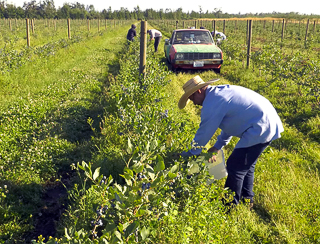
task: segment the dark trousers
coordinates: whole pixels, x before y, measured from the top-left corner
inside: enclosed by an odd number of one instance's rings
[[[155,52],[159,51],[158,50],[158,48],[161,38],[163,37],[159,36],[161,37],[155,37],[154,46]]]
[[[247,199],[251,202],[253,202],[253,195],[254,197],[253,188],[254,176],[255,166],[258,158],[270,143],[271,142],[259,144],[250,147],[234,149],[234,150],[228,159],[226,164],[228,175],[226,181],[225,186],[235,193],[233,203],[238,204],[241,199]]]

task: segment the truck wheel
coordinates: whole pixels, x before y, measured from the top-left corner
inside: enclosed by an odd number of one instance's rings
[[[220,74],[220,72],[221,68],[217,69],[213,69],[215,73]]]

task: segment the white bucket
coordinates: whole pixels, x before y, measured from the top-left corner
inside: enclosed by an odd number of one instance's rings
[[[224,154],[222,148],[217,155],[216,157],[216,161],[212,163],[208,162],[207,161],[206,166],[208,166],[209,174],[214,176],[214,180],[212,181],[213,180],[208,180],[208,184],[212,183],[215,180],[217,180],[221,179],[227,176],[228,175],[225,164],[225,159]]]

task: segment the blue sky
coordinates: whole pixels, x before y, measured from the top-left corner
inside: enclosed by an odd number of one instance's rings
[[[164,9],[162,10],[170,9],[175,10],[181,7],[184,13],[193,10],[199,12],[200,6],[204,12],[208,11],[211,12],[218,8],[225,13],[264,13],[279,12],[283,13],[292,12],[297,12],[301,14],[316,14],[320,15],[320,0],[306,0],[302,1],[282,0],[270,0],[266,1],[254,0],[232,0],[210,1],[178,0],[174,1],[170,0],[156,0],[152,1],[140,0],[120,0],[116,1],[88,0],[54,0],[56,8],[63,6],[64,3],[73,3],[78,2],[86,6],[92,4],[98,12],[111,7],[112,10],[118,10],[122,7],[126,8],[131,11],[138,5],[142,11],[143,10],[151,8],[155,10]],[[25,0],[6,0],[7,3],[11,3],[22,7]]]

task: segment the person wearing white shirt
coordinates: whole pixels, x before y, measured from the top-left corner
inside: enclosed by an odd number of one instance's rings
[[[156,53],[158,51],[158,47],[162,37],[162,33],[159,31],[155,29],[150,29],[148,30],[147,31],[147,32],[150,36],[150,41],[154,40],[154,47]]]
[[[214,36],[214,33],[217,38],[217,42],[219,45],[222,41],[226,40],[226,35],[223,33],[216,30],[217,31],[213,31],[212,30],[211,35]]]

